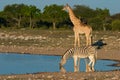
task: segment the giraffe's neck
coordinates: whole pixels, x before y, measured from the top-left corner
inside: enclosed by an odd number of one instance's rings
[[[68,12],[69,10],[69,15],[70,19],[74,26],[81,24],[81,23],[80,19],[77,18],[70,7],[69,6]]]

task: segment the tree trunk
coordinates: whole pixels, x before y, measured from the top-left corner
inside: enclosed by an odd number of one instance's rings
[[[29,25],[31,29],[32,27],[32,18],[30,16],[30,25]]]
[[[20,18],[18,20],[18,28],[22,27],[21,26],[21,15]]]
[[[53,27],[54,31],[56,28],[56,24],[57,23],[53,22]]]
[[[106,31],[106,28],[104,23],[103,26],[103,31]]]

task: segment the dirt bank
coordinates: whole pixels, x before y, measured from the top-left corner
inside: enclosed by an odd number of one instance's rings
[[[9,53],[13,53],[28,54],[36,54],[51,55],[56,55],[60,56],[64,54],[64,52],[68,49],[66,48],[57,48],[59,47],[54,48],[50,47],[52,48],[37,47],[34,47],[30,46],[32,47],[24,46],[2,46],[4,45],[0,46],[0,52],[6,53],[5,52]],[[98,59],[105,59],[118,60],[119,61],[120,60],[119,55],[120,57],[120,50],[110,49],[112,50],[105,50],[104,48],[99,50],[98,51],[97,55],[98,53]]]

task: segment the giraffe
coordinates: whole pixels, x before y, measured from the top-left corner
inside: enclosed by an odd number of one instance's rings
[[[86,45],[88,45],[86,46],[91,45],[91,40],[92,34],[91,35],[92,31],[91,25],[90,27],[89,25],[82,23],[82,21],[78,18],[76,17],[71,7],[67,4],[65,5],[67,6],[64,6],[63,10],[67,10],[69,14],[70,19],[74,26],[73,29],[75,38],[74,43],[74,47],[78,46],[79,48],[80,46],[80,42],[79,35],[81,34],[85,34],[86,40]],[[77,46],[77,44],[78,44],[78,45]]]

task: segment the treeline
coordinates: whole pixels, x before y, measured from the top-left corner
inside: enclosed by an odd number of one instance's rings
[[[69,18],[69,16],[67,12],[62,10],[63,6],[61,5],[57,5],[55,4],[47,6],[44,7],[43,11],[42,11],[35,6],[34,5],[16,4],[11,4],[13,5],[8,5],[4,7],[3,11],[0,11],[0,28],[18,28],[16,29],[25,28],[32,28],[49,29],[68,29],[72,27],[73,26]],[[96,8],[95,10],[90,8],[90,7],[83,5],[74,5],[73,10],[76,16],[79,18],[84,22],[90,25],[91,25],[94,30],[120,30],[120,13],[112,15],[110,15],[110,13],[108,9],[104,9]]]

